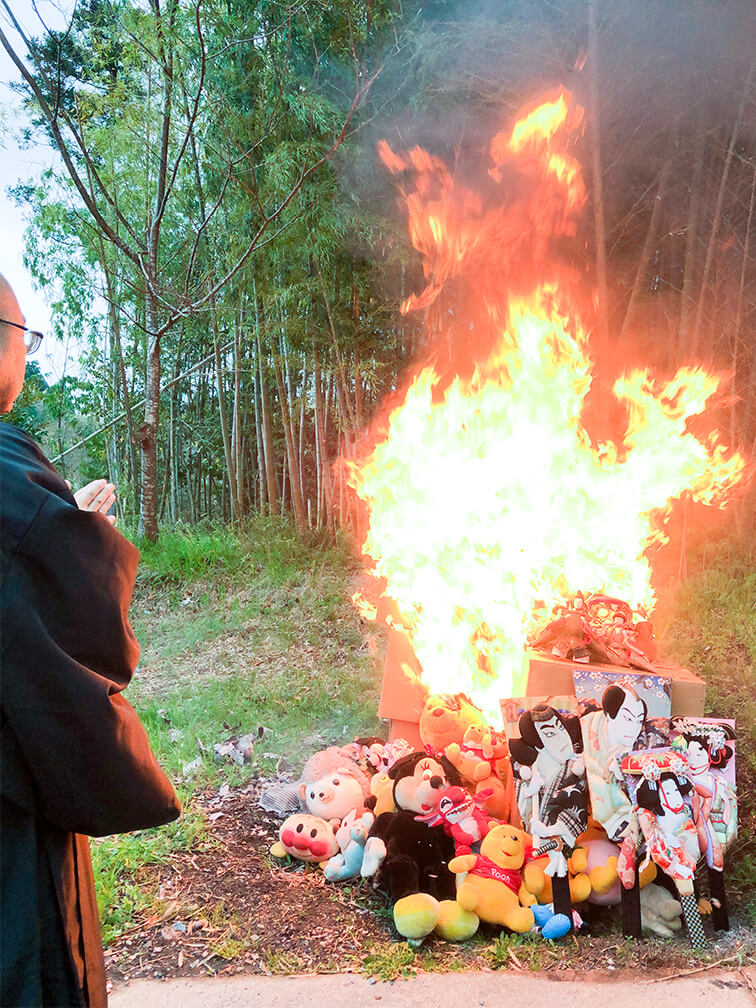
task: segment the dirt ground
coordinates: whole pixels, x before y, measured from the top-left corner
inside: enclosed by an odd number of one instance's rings
[[[703,956],[693,952],[686,938],[630,940],[622,937],[616,910],[588,907],[585,912],[586,925],[580,934],[552,944],[539,939],[511,941],[490,928],[461,946],[431,939],[415,952],[395,934],[387,901],[365,880],[335,885],[326,883],[321,870],[272,858],[268,852],[281,822],[258,807],[260,780],[244,788],[205,795],[201,801],[211,836],[200,852],[175,854],[167,863],[147,870],[140,883],[158,887],[160,912],[115,940],[106,952],[110,980],[116,990],[135,980],[242,974],[275,975],[357,972],[385,979],[437,971],[488,970],[542,971],[566,979],[599,972],[605,976],[643,978],[718,966],[734,968],[756,964],[756,934],[732,911],[730,932],[715,935],[706,922],[710,944]]]

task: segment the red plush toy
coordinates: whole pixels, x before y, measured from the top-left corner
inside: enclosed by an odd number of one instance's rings
[[[451,786],[444,789],[440,795],[437,811],[414,817],[418,822],[426,822],[430,827],[441,824],[446,834],[455,840],[456,856],[469,853],[472,844],[480,841],[497,822],[485,813],[482,807],[486,800],[493,794],[493,790],[484,790],[472,796],[463,786]]]

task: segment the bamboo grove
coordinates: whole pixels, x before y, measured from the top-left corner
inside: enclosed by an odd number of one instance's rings
[[[392,0],[332,4],[227,0],[82,0],[65,31],[28,33],[5,0],[0,0],[0,40],[15,61],[30,136],[44,136],[60,155],[58,169],[18,182],[14,196],[28,207],[27,265],[53,301],[57,332],[77,335],[82,351],[74,371],[50,386],[33,368],[14,419],[29,427],[71,479],[106,474],[119,488],[122,516],[154,540],[162,523],[240,520],[249,513],[290,514],[300,531],[356,526],[360,520],[346,490],[343,464],[419,349],[423,319],[399,314],[399,302],[422,282],[395,195],[375,156],[376,140],[391,135],[405,150],[416,143],[453,160],[460,173],[479,173],[484,140],[523,103],[563,82],[588,110],[580,155],[591,187],[591,213],[568,253],[593,297],[594,350],[608,373],[620,363],[644,361],[669,370],[691,358],[732,373],[732,395],[718,417],[731,445],[756,456],[756,278],[754,250],[756,179],[756,96],[754,20],[747,1],[634,3],[630,0],[413,4]]]

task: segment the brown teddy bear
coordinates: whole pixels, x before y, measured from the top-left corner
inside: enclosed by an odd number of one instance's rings
[[[486,790],[493,792],[481,806],[488,815],[519,827],[523,824],[518,806],[508,745],[504,734],[484,725],[474,723],[469,725],[465,731],[461,742],[452,742],[445,748],[445,755],[476,794]]]
[[[536,900],[524,887],[521,871],[528,850],[527,835],[518,827],[502,824],[493,828],[482,840],[480,854],[469,854],[456,857],[449,863],[449,870],[456,874],[467,873],[457,891],[456,900],[464,911],[475,913],[481,920],[504,926],[517,933],[525,933],[533,929],[535,918],[529,906]]]

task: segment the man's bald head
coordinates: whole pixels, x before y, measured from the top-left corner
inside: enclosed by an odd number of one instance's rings
[[[0,318],[5,319],[10,316],[5,311],[13,306],[18,307],[17,301],[14,293],[10,285],[4,276],[0,273]],[[3,335],[8,327],[3,325],[0,331]]]
[[[4,276],[0,273],[0,321],[0,341],[0,413],[9,412],[23,385],[26,351],[23,328],[25,320],[13,290]],[[11,326],[5,323],[16,323]]]

